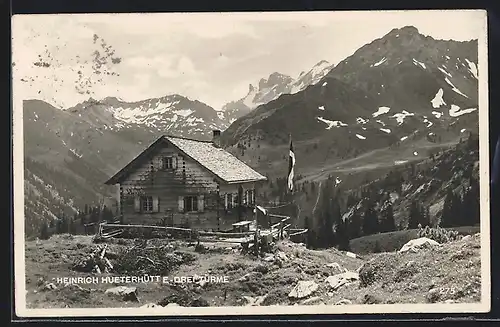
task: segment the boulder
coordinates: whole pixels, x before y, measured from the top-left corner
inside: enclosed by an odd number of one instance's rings
[[[347,299],[343,299],[339,300],[339,301],[334,304],[336,305],[348,305],[353,303],[349,300]]]
[[[236,281],[240,282],[244,282],[249,280],[253,277],[255,276],[259,276],[260,272],[256,271],[252,271],[254,272],[250,272],[241,277]]]
[[[335,270],[339,273],[342,273],[347,271],[347,269],[340,266],[338,263],[334,262],[335,263],[330,263],[326,265],[326,266]]]
[[[349,252],[344,253],[346,254],[346,256],[353,258],[357,258],[357,255],[355,253]]]
[[[277,254],[276,252],[276,257],[281,260],[283,261],[287,261],[289,259],[287,255],[283,252],[278,252]]]
[[[308,299],[302,301],[301,304],[302,305],[311,305],[316,304],[314,305],[323,304],[320,297],[319,296],[315,296]]]
[[[275,259],[274,255],[266,255],[263,259],[263,261],[268,262],[273,262]]]
[[[165,306],[168,307],[177,307],[180,305],[176,303],[171,302],[173,303],[169,303]]]
[[[471,239],[473,237],[470,235],[465,235],[467,236],[463,236],[461,240],[462,241],[467,241]]]
[[[53,290],[57,289],[57,286],[53,283],[46,283],[43,288],[45,290]]]
[[[299,299],[307,297],[316,291],[319,287],[317,283],[313,281],[299,281],[297,285],[291,291],[288,296],[291,298],[295,298]]]
[[[122,297],[123,301],[133,301],[137,302],[138,300],[136,287],[121,286],[117,286],[106,290],[105,293],[106,294]]]
[[[248,296],[243,296],[243,297],[246,301],[246,306],[260,306],[267,297],[267,295],[265,295],[261,296],[254,297]]]
[[[421,238],[411,240],[404,245],[403,246],[399,251],[400,253],[409,252],[407,251],[415,252],[422,248],[430,246],[437,246],[440,244],[439,243],[431,239],[425,237],[421,237]]]
[[[333,290],[336,290],[342,286],[358,280],[359,280],[359,274],[355,272],[348,272],[350,271],[342,273],[336,275],[330,276],[325,280]]]

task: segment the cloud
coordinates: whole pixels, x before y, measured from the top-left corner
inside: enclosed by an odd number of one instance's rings
[[[169,79],[180,78],[193,78],[198,75],[198,73],[191,59],[186,56],[179,56],[173,61],[165,62],[165,65],[158,67],[157,71],[159,76]]]

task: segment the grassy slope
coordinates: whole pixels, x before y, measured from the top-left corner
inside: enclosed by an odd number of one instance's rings
[[[411,229],[409,230],[402,230],[393,232],[381,233],[362,237],[350,240],[350,244],[351,250],[360,254],[371,253],[375,252],[375,248],[377,244],[382,252],[391,252],[400,249],[404,244],[413,239],[418,238],[418,229]],[[462,235],[467,235],[479,233],[481,227],[477,226],[465,226],[450,228],[457,231]]]
[[[371,303],[416,303],[437,302],[451,299],[457,302],[477,302],[480,298],[480,250],[479,237],[475,236],[466,241],[457,241],[434,248],[423,249],[415,253],[381,253],[352,258],[335,249],[321,250],[309,250],[297,244],[282,242],[278,247],[287,257],[280,266],[249,255],[222,252],[195,253],[193,248],[184,243],[175,242],[179,250],[192,253],[196,258],[194,262],[180,266],[178,270],[171,272],[169,276],[215,275],[228,277],[229,282],[221,284],[206,284],[203,288],[187,283],[183,287],[154,283],[137,285],[139,302],[126,302],[103,293],[113,285],[106,284],[81,285],[82,289],[60,285],[54,290],[41,290],[36,281],[41,278],[50,282],[52,278],[70,276],[88,276],[88,274],[75,272],[70,269],[73,260],[88,253],[93,245],[90,238],[86,236],[71,237],[67,235],[59,235],[45,241],[26,241],[26,269],[27,303],[29,308],[90,307],[137,307],[149,303],[157,303],[167,298],[167,302],[174,302],[186,306],[194,305],[193,299],[201,299],[208,306],[240,306],[246,303],[243,297],[267,295],[262,305],[285,304],[289,305],[297,302],[289,299],[287,295],[299,280],[314,280],[320,287],[311,297],[319,297],[314,303],[334,304],[345,298],[354,304]],[[334,262],[352,272],[361,267],[360,275],[372,277],[372,283],[363,287],[359,281],[342,287],[336,291],[330,290],[325,278],[339,272],[326,265]],[[131,241],[110,242],[108,251],[118,252],[130,246],[135,242]],[[428,290],[432,288],[454,289],[455,293],[430,296]],[[245,281],[237,280],[251,271],[253,275]],[[148,241],[158,247],[163,240]]]

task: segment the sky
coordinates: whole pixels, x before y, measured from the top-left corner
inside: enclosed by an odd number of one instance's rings
[[[136,101],[173,94],[179,94],[204,102],[218,110],[227,102],[237,100],[246,95],[250,83],[254,84],[276,71],[295,78],[303,71],[308,71],[322,59],[336,64],[352,54],[363,45],[383,36],[393,29],[411,25],[416,27],[420,33],[436,38],[463,41],[479,38],[483,32],[483,14],[479,11],[451,11],[352,12],[223,13],[86,14],[16,15],[12,21],[13,99],[41,99],[61,108],[67,108],[90,98],[100,99],[111,95],[125,101]]]

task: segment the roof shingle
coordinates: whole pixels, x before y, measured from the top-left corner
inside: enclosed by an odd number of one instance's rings
[[[183,152],[220,178],[226,182],[230,183],[250,181],[265,180],[266,177],[257,172],[240,160],[224,149],[216,147],[211,142],[194,140],[169,136],[164,137]]]

